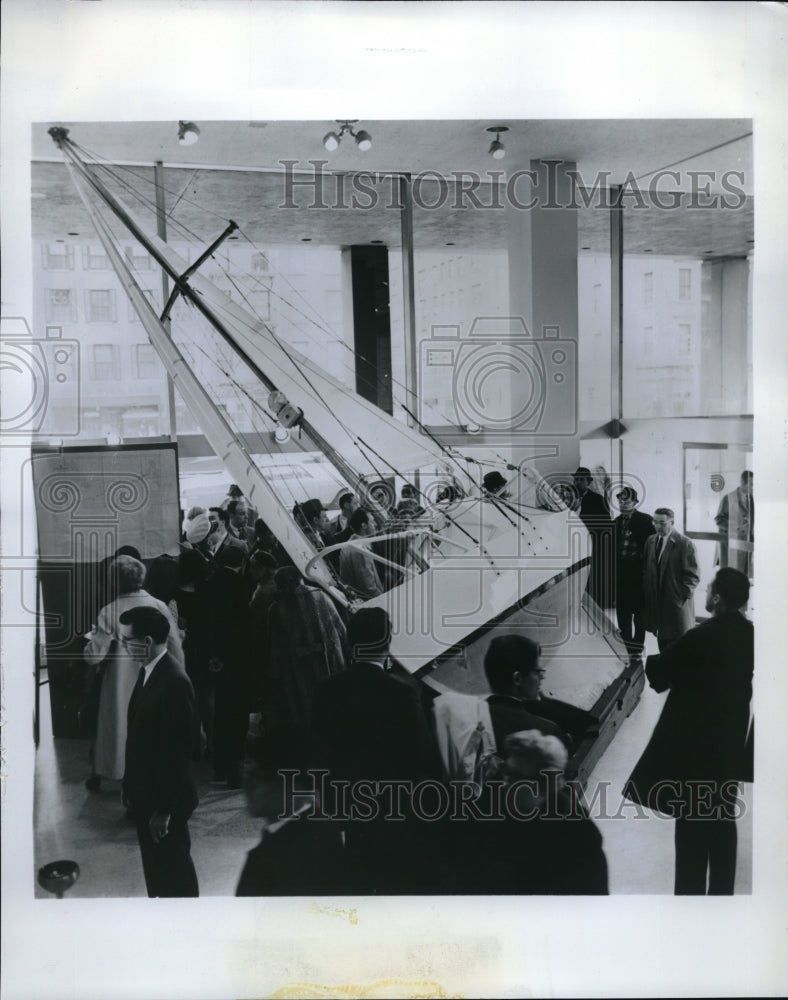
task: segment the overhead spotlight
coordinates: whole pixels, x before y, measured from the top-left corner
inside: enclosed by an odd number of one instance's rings
[[[500,133],[509,131],[509,128],[505,126],[495,126],[486,128],[487,132],[495,134],[495,138],[491,143],[487,154],[496,159],[503,159],[505,156],[505,146],[500,140]]]
[[[198,126],[192,122],[187,122],[180,120],[178,130],[178,140],[180,145],[185,146],[190,146],[195,144],[198,140],[200,134],[200,130]]]
[[[333,152],[338,148],[343,136],[347,134],[354,138],[358,147],[362,151],[366,151],[370,149],[372,145],[372,139],[368,132],[364,130],[354,131],[352,126],[358,123],[358,120],[337,120],[337,124],[340,125],[339,131],[329,131],[323,138],[323,144],[327,151]]]

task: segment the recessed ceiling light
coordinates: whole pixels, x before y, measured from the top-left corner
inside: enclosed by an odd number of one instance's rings
[[[376,244],[378,245],[383,244],[384,241],[379,239],[370,240],[371,244]]]
[[[580,249],[584,251],[586,250],[590,250],[592,248],[589,246],[582,246]]]
[[[715,252],[712,250],[707,250],[703,252],[705,253],[703,254],[708,255],[712,254]]]
[[[654,251],[650,248],[644,249],[643,253],[651,253]]]
[[[81,235],[77,232],[68,232],[68,235],[71,236],[78,236]]]
[[[312,240],[312,238],[306,237],[302,238],[301,237],[301,242],[311,242]]]

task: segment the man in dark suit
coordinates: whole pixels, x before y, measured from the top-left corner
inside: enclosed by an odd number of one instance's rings
[[[194,691],[185,671],[165,652],[170,626],[167,617],[155,607],[140,606],[128,610],[120,615],[121,640],[126,650],[140,664],[140,673],[129,703],[123,796],[135,820],[148,897],[199,896],[197,877],[190,853],[190,840],[187,822],[198,802],[191,762],[196,721]]]
[[[368,820],[350,821],[346,826],[346,841],[354,875],[351,890],[362,892],[404,893],[423,891],[430,867],[431,829],[411,814],[409,792],[418,782],[439,776],[437,757],[416,688],[388,670],[391,623],[386,610],[376,607],[359,609],[350,619],[347,632],[351,661],[348,669],[325,680],[316,692],[312,717],[315,765],[329,770],[331,781],[349,781],[351,801],[355,790],[371,782],[404,782],[408,784],[401,798],[402,816],[392,820],[392,807],[388,799],[390,784],[386,792],[373,797],[378,815]]]
[[[647,658],[646,674],[653,689],[670,692],[649,743],[625,786],[624,795],[633,801],[675,817],[675,894],[733,894],[737,846],[736,824],[738,780],[752,780],[747,771],[747,740],[753,672],[753,625],[741,614],[748,601],[750,585],[746,575],[732,568],[722,568],[707,589],[706,607],[713,617],[687,632],[661,654]]]
[[[646,540],[644,551],[644,581],[646,616],[645,628],[656,635],[660,652],[695,625],[694,592],[699,580],[696,552],[693,542],[674,530],[674,511],[665,507],[656,508],[653,518],[655,533]]]
[[[576,498],[573,507],[588,531],[591,539],[591,562],[586,590],[589,596],[603,609],[612,606],[613,599],[612,576],[612,568],[613,524],[606,499],[591,488],[593,477],[589,469],[585,467],[578,467],[573,475],[574,490]]]
[[[539,662],[540,650],[538,644],[524,635],[511,634],[493,637],[485,654],[484,665],[485,673],[492,692],[487,698],[497,751],[503,757],[507,735],[524,730],[537,730],[543,734],[557,736],[572,753],[595,720],[590,713],[562,701],[543,696],[540,689],[544,671]]]
[[[643,578],[644,564],[644,550],[646,541],[655,531],[651,517],[637,510],[638,494],[634,488],[625,485],[616,495],[621,513],[614,521],[616,554],[616,615],[621,636],[631,657],[639,659],[643,651],[645,636],[645,598]]]

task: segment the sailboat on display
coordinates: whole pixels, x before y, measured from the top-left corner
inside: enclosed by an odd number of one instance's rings
[[[382,606],[389,612],[393,627],[391,654],[399,666],[436,692],[487,693],[482,661],[492,633],[520,632],[541,644],[544,670],[543,692],[591,712],[594,722],[569,764],[582,782],[637,701],[644,685],[643,665],[630,660],[610,621],[585,592],[590,560],[590,538],[583,524],[532,465],[507,466],[497,454],[466,456],[418,424],[415,401],[401,404],[408,421],[395,418],[356,393],[278,336],[267,324],[201,274],[199,269],[237,227],[234,222],[190,264],[168,242],[151,232],[86,163],[64,127],[48,131],[61,152],[102,245],[168,375],[218,457],[303,575],[351,613],[361,606]],[[386,586],[384,593],[364,601],[345,586],[335,571],[338,545],[317,549],[308,530],[293,516],[293,497],[284,490],[265,458],[253,452],[227,412],[218,406],[189,355],[189,327],[179,335],[172,317],[178,302],[207,321],[216,340],[245,371],[253,388],[247,398],[275,451],[278,442],[296,434],[305,461],[319,461],[331,469],[337,486],[351,489],[376,518],[378,533],[368,540]],[[170,279],[173,291],[160,315],[134,276],[117,238],[98,205],[106,206]],[[488,465],[509,473],[511,498],[484,490],[480,472]],[[419,507],[415,518],[393,517],[398,489],[407,484]]]

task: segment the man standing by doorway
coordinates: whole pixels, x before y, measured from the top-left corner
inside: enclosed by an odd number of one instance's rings
[[[194,691],[186,673],[167,653],[166,646],[170,625],[168,618],[155,607],[141,606],[126,610],[120,617],[121,642],[140,667],[138,679],[129,701],[123,796],[135,820],[148,897],[195,897],[199,895],[197,876],[191,856],[188,821],[198,801],[192,769],[192,753],[196,721]]]
[[[657,636],[659,650],[662,651],[694,626],[695,618],[693,593],[699,581],[696,551],[693,542],[674,529],[674,510],[664,507],[656,508],[653,518],[655,533],[646,540],[644,554],[644,580],[646,611],[645,628]]]
[[[721,537],[718,547],[717,562],[720,567],[731,567],[739,570],[752,579],[752,544],[754,540],[754,518],[753,473],[746,469],[741,475],[739,487],[722,498],[715,520]]]

